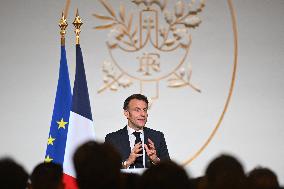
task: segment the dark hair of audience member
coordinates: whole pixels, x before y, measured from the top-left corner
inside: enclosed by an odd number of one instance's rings
[[[31,188],[34,189],[63,189],[64,187],[64,185],[62,181],[63,174],[63,170],[61,165],[55,163],[49,162],[51,163],[41,163],[36,166],[33,171],[30,177],[31,184]]]
[[[207,188],[212,189],[242,189],[246,188],[246,177],[244,172],[243,167],[239,161],[235,158],[233,156],[227,155],[221,155],[212,161],[208,166],[206,170],[206,174]]]
[[[190,179],[191,184],[193,189],[206,189],[206,178],[203,176],[199,177]]]
[[[28,180],[28,174],[22,166],[17,163],[13,160],[9,158],[4,158],[0,160],[0,188],[3,189],[26,189]]]
[[[122,173],[121,176],[122,176],[121,179],[122,188],[125,189],[138,189],[139,187],[139,185],[140,175],[133,173]]]
[[[121,160],[120,156],[116,150],[112,146],[108,144],[101,144],[94,141],[89,141],[78,148],[75,153],[73,159],[76,172],[77,180],[78,185],[80,189],[115,189],[120,188],[120,176]]]
[[[141,189],[190,189],[192,188],[190,184],[189,178],[186,172],[182,167],[171,161],[163,161],[156,165],[151,167],[143,173],[143,174],[140,180],[140,185]]]
[[[275,173],[271,170],[267,168],[257,167],[248,173],[248,182],[251,189],[274,189],[279,188],[279,185],[277,177]]]

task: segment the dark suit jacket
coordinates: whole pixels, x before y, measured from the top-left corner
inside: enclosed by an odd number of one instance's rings
[[[114,146],[120,154],[122,158],[123,162],[124,161],[129,157],[131,151],[128,133],[127,129],[127,125],[122,129],[118,130],[118,131],[107,134],[105,138],[105,142],[110,144]],[[144,143],[148,143],[148,138],[154,142],[158,158],[160,158],[160,160],[168,160],[170,159],[164,135],[162,132],[158,131],[145,127],[143,128],[144,134]],[[145,153],[145,164],[146,168],[149,168],[152,164],[146,152]]]

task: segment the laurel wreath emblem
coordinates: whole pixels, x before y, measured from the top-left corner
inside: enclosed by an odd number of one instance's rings
[[[205,6],[205,0],[191,0],[188,4],[181,0],[175,3],[172,12],[167,7],[167,0],[132,0],[131,2],[137,5],[137,7],[142,9],[139,13],[141,22],[134,22],[134,13],[127,13],[124,5],[120,5],[118,13],[106,0],[99,0],[107,12],[107,15],[103,15],[95,13],[92,15],[96,18],[102,20],[105,24],[94,27],[97,30],[109,30],[108,37],[106,42],[107,46],[110,50],[115,49],[119,49],[128,53],[140,51],[147,43],[151,43],[154,48],[165,53],[173,51],[179,48],[189,51],[192,42],[191,35],[191,30],[196,28],[202,23],[199,15],[203,10]],[[115,64],[111,61],[107,60],[103,62],[103,86],[97,91],[100,93],[107,89],[114,91],[117,91],[121,87],[126,88],[133,84],[131,76],[116,68]],[[188,86],[198,92],[202,91],[191,83],[192,71],[192,66],[190,62],[186,65],[180,66],[167,75],[167,86],[173,88],[183,87]],[[162,16],[162,20],[157,27],[157,21],[151,17],[141,18],[142,12],[149,12],[151,11]],[[152,72],[160,72],[160,64],[156,63],[151,65]],[[144,72],[144,76],[150,75],[151,73],[140,68],[140,72]],[[156,40],[151,37],[151,32],[156,31]],[[145,40],[141,39],[141,32],[145,33]],[[159,82],[160,78],[155,82]]]

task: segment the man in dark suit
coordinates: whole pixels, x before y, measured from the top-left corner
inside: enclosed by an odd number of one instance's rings
[[[148,106],[148,102],[147,98],[143,95],[139,94],[133,94],[126,99],[124,103],[124,114],[128,120],[128,124],[124,128],[112,133],[107,134],[105,138],[105,142],[113,145],[118,151],[121,154],[123,162],[122,163],[122,168],[147,168],[153,165],[157,164],[162,160],[168,160],[170,159],[166,143],[164,136],[162,132],[158,131],[145,127],[147,121],[148,113],[147,114]]]

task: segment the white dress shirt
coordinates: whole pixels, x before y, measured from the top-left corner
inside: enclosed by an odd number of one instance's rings
[[[142,148],[143,158],[144,156],[143,161],[143,166],[145,169],[145,155],[144,144],[143,146],[144,142],[144,133],[142,129],[137,131],[132,128],[128,126],[127,127],[127,128],[129,139],[131,152],[135,145],[135,142],[136,138],[133,133],[135,132],[139,132],[141,133],[140,136],[142,142],[142,146],[143,150]]]

